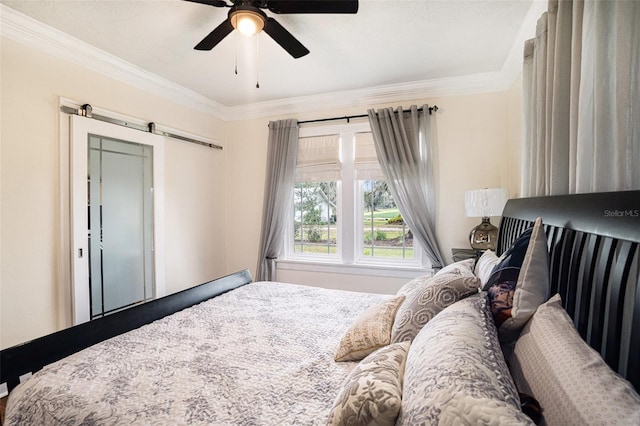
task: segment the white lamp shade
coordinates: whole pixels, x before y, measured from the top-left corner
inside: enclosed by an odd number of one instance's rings
[[[507,189],[501,188],[488,188],[484,189],[465,191],[465,201],[466,217],[481,217],[500,216],[502,213],[508,197],[508,193]]]

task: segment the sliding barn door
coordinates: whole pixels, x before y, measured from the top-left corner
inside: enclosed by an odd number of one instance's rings
[[[72,186],[74,285],[74,320],[76,324],[101,317],[152,299],[164,293],[161,253],[162,196],[163,137],[86,118],[72,116]]]

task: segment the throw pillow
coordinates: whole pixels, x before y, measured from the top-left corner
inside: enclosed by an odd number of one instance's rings
[[[524,231],[501,257],[492,270],[482,290],[487,291],[493,285],[505,281],[516,281],[523,263],[530,240],[535,224]]]
[[[516,342],[510,361],[510,366],[513,377],[520,391],[534,396],[540,403],[544,420],[548,425],[579,424],[595,424],[636,425],[640,424],[640,397],[631,384],[611,370],[599,354],[582,339],[575,328],[572,320],[562,306],[560,296],[556,295],[540,306],[525,327],[521,336]]]
[[[335,356],[335,361],[359,361],[380,347],[388,345],[391,341],[391,333],[396,313],[398,309],[405,299],[405,295],[400,295],[388,300],[377,305],[371,306],[358,316],[354,322],[342,338]]]
[[[438,271],[434,276],[442,275],[447,274],[455,274],[463,276],[475,276],[473,269],[474,267],[475,259],[467,259],[449,264]]]
[[[407,295],[417,288],[423,286],[428,280],[432,278],[432,275],[424,275],[411,280],[403,285],[396,293],[396,295]]]
[[[396,319],[392,329],[392,342],[411,341],[427,322],[446,307],[470,295],[478,292],[479,282],[478,277],[461,275],[451,273],[438,275],[427,280],[408,294],[406,300],[400,307],[396,315]]]
[[[491,308],[498,330],[501,342],[508,343],[515,341],[526,323],[531,317],[539,305],[547,301],[550,285],[547,240],[541,218],[537,218],[533,226],[527,230],[521,235],[494,269],[488,281],[489,288],[488,292],[491,303]],[[522,247],[527,247],[523,252]]]
[[[420,332],[412,343],[407,357],[402,396],[402,409],[396,425],[435,425],[439,424],[466,425],[496,425],[513,424],[524,425],[533,423],[521,412],[517,391],[507,368],[496,334],[496,329],[489,312],[485,295],[476,294],[449,306],[432,319]]]
[[[489,278],[494,268],[499,262],[501,260],[494,251],[488,250],[483,253],[483,254],[478,260],[475,266],[474,273],[480,280],[483,287],[487,284]]]
[[[339,392],[329,416],[328,425],[394,425],[401,407],[402,388],[406,357],[410,345],[408,341],[381,348],[366,357],[358,365],[349,375]]]

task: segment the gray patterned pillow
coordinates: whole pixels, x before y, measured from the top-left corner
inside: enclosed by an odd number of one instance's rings
[[[474,271],[475,258],[471,258],[449,264],[438,271],[434,276],[442,275],[452,273],[463,276],[475,276]]]
[[[398,309],[405,299],[405,295],[400,295],[379,304],[370,307],[358,316],[342,338],[335,355],[335,361],[359,361],[377,349],[391,343],[391,332],[395,317]]]
[[[338,395],[329,416],[327,425],[391,425],[395,424],[401,405],[402,388],[406,357],[410,345],[408,341],[384,347],[369,355],[349,374]]]
[[[392,342],[411,341],[427,322],[446,307],[478,291],[479,285],[479,279],[472,275],[468,276],[454,273],[449,273],[435,276],[425,280],[421,284],[409,292],[405,301],[398,309],[392,331]]]
[[[557,424],[640,425],[640,397],[631,384],[612,371],[599,354],[582,339],[575,328],[573,322],[562,306],[560,296],[555,294],[547,303],[541,305],[526,326],[516,343],[510,362],[514,380],[522,392],[531,394],[540,402],[546,424],[552,425]]]
[[[403,388],[401,412],[396,425],[434,424],[482,424],[486,425],[533,424],[529,418],[520,411],[518,394],[503,357],[493,320],[487,306],[486,294],[478,294],[453,304],[441,312],[421,330],[412,343],[407,357]]]

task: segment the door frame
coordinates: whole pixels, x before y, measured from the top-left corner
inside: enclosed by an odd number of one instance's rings
[[[70,162],[69,166],[70,178],[70,198],[71,264],[73,320],[74,325],[89,321],[90,313],[89,262],[87,193],[88,153],[88,134],[153,146],[153,237],[154,299],[165,295],[164,252],[164,162],[164,153],[165,137],[80,116],[72,115],[70,119]]]

